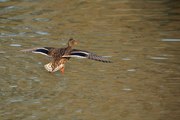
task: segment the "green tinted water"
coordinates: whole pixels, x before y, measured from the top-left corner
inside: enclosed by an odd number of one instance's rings
[[[0,63],[0,119],[5,120],[47,120],[126,120],[172,120],[179,119],[179,109],[178,105],[179,97],[179,63],[179,48],[180,44],[178,40],[180,39],[179,30],[179,2],[175,1],[159,0],[138,0],[134,1],[124,0],[114,0],[108,1],[102,0],[94,1],[76,0],[78,1],[53,0],[49,1],[37,0],[0,0]],[[46,71],[43,66],[49,62],[49,58],[36,54],[25,54],[18,51],[27,48],[44,46],[65,47],[67,40],[71,37],[77,39],[79,43],[76,48],[90,51],[105,56],[111,56],[113,63],[109,64],[102,63],[84,59],[71,59],[66,65],[65,74],[63,75],[58,72],[51,74]]]

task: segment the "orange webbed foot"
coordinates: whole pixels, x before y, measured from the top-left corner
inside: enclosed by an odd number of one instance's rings
[[[64,73],[65,68],[63,66],[60,70],[60,71],[63,75]]]

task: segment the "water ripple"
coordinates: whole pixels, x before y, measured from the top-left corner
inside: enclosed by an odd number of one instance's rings
[[[0,2],[8,2],[10,0],[0,0]]]
[[[15,47],[19,47],[23,45],[18,44],[10,44],[10,46]]]
[[[150,57],[150,59],[159,60],[164,60],[169,58],[163,57]]]
[[[180,42],[180,39],[176,39],[170,38],[168,39],[161,39],[161,41],[168,42]]]
[[[42,31],[38,31],[34,33],[37,33],[35,34],[44,35],[48,35],[50,33]]]
[[[35,18],[32,20],[40,22],[47,22],[51,20],[47,18]]]

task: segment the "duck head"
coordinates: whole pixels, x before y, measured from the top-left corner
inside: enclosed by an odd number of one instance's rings
[[[68,46],[72,47],[73,46],[77,44],[77,41],[72,38],[70,38],[68,42]]]

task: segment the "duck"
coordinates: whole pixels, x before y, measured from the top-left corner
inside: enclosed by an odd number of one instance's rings
[[[29,52],[41,54],[52,58],[52,61],[44,65],[44,68],[48,71],[52,73],[53,72],[55,72],[59,70],[62,74],[64,74],[65,68],[65,63],[72,58],[86,58],[92,60],[98,61],[106,63],[110,63],[112,62],[105,57],[97,55],[94,53],[84,50],[74,49],[73,47],[78,44],[77,40],[71,38],[68,40],[67,47],[62,48],[46,47],[41,47],[26,49],[20,50],[23,52]]]

